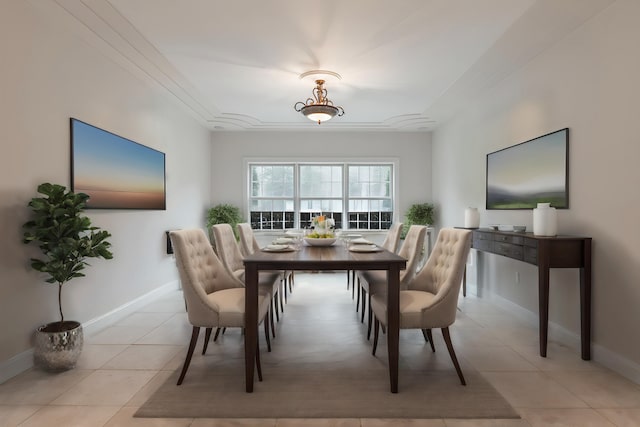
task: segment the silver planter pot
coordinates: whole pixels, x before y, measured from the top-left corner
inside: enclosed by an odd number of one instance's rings
[[[66,321],[61,323],[59,322],[50,323],[37,328],[35,336],[34,362],[37,366],[49,371],[62,371],[74,368],[82,350],[83,344],[83,330],[81,324],[75,321]]]

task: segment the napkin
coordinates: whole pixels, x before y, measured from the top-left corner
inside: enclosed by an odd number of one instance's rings
[[[349,241],[350,244],[372,244],[372,242],[364,238],[360,237],[361,238],[354,239]]]

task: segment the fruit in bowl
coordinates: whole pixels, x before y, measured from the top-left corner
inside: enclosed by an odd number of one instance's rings
[[[324,233],[312,232],[306,236],[307,238],[318,239],[322,239],[333,238],[335,237],[333,233]]]

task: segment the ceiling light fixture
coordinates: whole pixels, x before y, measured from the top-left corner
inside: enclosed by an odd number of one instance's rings
[[[315,80],[316,86],[312,91],[313,97],[307,98],[306,102],[298,102],[294,105],[294,109],[307,117],[307,118],[320,124],[324,121],[329,120],[335,116],[340,116],[344,115],[344,108],[334,106],[332,101],[327,98],[327,91],[324,87],[325,80],[321,79]]]

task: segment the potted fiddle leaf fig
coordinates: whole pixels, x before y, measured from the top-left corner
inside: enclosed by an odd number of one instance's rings
[[[36,243],[42,252],[41,258],[31,258],[31,266],[34,270],[44,273],[48,276],[45,282],[58,285],[58,307],[61,319],[37,328],[35,341],[34,358],[37,365],[49,370],[66,370],[74,367],[82,349],[83,341],[82,325],[77,321],[65,320],[62,308],[62,292],[64,285],[74,278],[86,276],[83,271],[88,264],[86,260],[90,258],[111,259],[110,244],[106,239],[112,234],[91,225],[90,219],[83,214],[89,196],[84,193],[75,193],[60,185],[48,183],[38,185],[37,191],[45,197],[33,197],[28,205],[31,209],[32,218],[23,225],[23,244]]]

